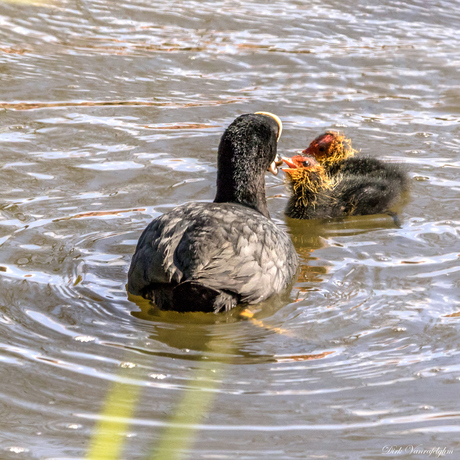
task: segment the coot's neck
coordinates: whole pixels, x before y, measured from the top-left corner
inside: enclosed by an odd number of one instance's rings
[[[248,165],[240,164],[236,161],[230,159],[220,158],[217,179],[217,192],[214,202],[219,203],[227,202],[232,203],[238,203],[256,210],[268,218],[270,218],[266,200],[265,189],[265,170],[257,171],[257,165]]]
[[[219,145],[218,152],[217,192],[214,202],[219,203],[227,202],[240,204],[256,210],[268,218],[270,217],[266,202],[265,189],[265,173],[276,156],[277,144],[277,137],[279,133],[279,123],[272,118],[259,114],[247,114],[240,117],[227,128],[222,137]]]

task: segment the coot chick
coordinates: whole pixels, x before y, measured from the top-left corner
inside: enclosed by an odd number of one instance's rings
[[[322,165],[329,176],[335,176],[339,174],[346,176],[356,175],[360,176],[373,177],[376,181],[383,180],[387,180],[391,186],[389,189],[393,195],[399,186],[400,194],[408,189],[408,177],[406,172],[400,165],[393,163],[388,163],[378,159],[366,156],[354,156],[357,151],[352,148],[351,141],[343,135],[337,132],[329,131],[319,136],[312,141],[307,149],[303,150],[302,154],[306,156],[312,156]],[[382,197],[383,203],[391,197]]]
[[[330,175],[325,167],[318,162],[314,157],[298,155],[290,159],[283,159],[290,168],[282,169],[288,174],[292,194],[285,211],[287,216],[297,219],[320,219],[361,215],[369,215],[387,212],[399,199],[401,192],[401,186],[400,182],[377,170],[370,174],[355,174],[347,172],[341,172],[335,175]]]
[[[128,274],[128,292],[153,300],[159,308],[180,311],[193,311],[214,312],[227,311],[241,303],[254,304],[262,301],[284,290],[289,284],[297,270],[298,258],[290,238],[271,221],[267,206],[265,192],[265,172],[269,170],[276,175],[279,164],[276,160],[277,142],[282,130],[281,121],[274,114],[262,113],[240,115],[227,129],[221,139],[218,152],[217,193],[213,203],[190,203],[179,206],[152,221],[140,237]]]

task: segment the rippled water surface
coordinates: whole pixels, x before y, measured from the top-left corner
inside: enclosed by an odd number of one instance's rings
[[[189,459],[332,459],[429,458],[410,448],[447,448],[446,458],[460,458],[460,339],[459,149],[460,145],[460,6],[458,1],[285,1],[171,1],[38,0],[33,4],[1,0],[0,5],[0,433],[0,459],[99,459],[92,448],[109,432],[109,444],[124,449],[117,459],[164,458],[181,449]],[[407,165],[412,189],[399,209],[400,227],[385,215],[331,221],[295,222],[283,217],[287,194],[282,177],[266,177],[271,216],[290,233],[302,258],[301,274],[288,298],[253,307],[254,318],[241,318],[241,308],[226,315],[164,313],[145,302],[132,303],[125,292],[127,269],[139,235],[150,220],[181,202],[214,199],[217,145],[224,128],[240,113],[271,110],[282,118],[285,127],[278,149],[288,156],[326,129],[342,130],[362,152]],[[106,422],[113,422],[119,434],[109,431]],[[388,446],[403,449],[395,454]]]

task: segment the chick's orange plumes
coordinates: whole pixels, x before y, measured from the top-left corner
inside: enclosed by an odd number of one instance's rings
[[[314,139],[310,144],[308,148],[301,152],[305,155],[311,155],[320,163],[327,167],[328,166],[339,162],[354,155],[357,151],[352,148],[351,139],[346,138],[344,135],[338,132],[334,132],[330,131],[323,134]]]

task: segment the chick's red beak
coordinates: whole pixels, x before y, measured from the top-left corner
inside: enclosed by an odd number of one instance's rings
[[[283,157],[282,159],[286,164],[289,168],[282,168],[282,170],[286,173],[290,175],[296,170],[303,167],[306,159],[302,155],[298,155],[291,158],[289,158]]]
[[[289,158],[283,157],[282,160],[290,167],[288,168],[296,169],[301,167],[304,166],[305,158],[304,156],[300,155],[296,155],[295,157]]]
[[[297,168],[296,164],[289,158],[284,158],[283,156],[283,162],[287,164],[289,167],[289,168],[293,169]],[[283,171],[286,171],[287,168],[282,168]]]

